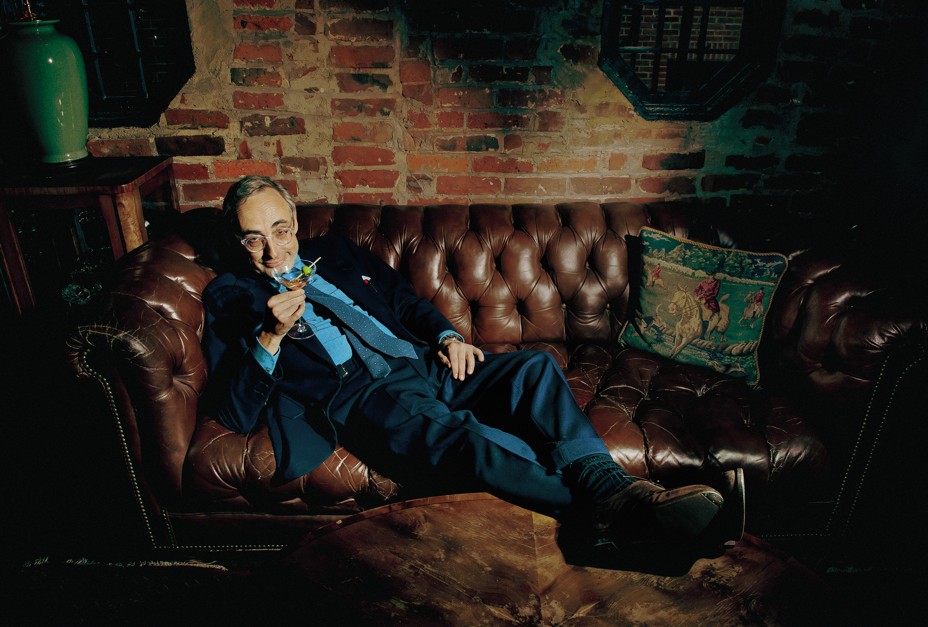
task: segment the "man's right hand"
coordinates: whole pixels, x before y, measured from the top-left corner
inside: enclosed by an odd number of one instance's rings
[[[305,311],[305,296],[302,290],[281,292],[272,296],[267,303],[267,318],[263,329],[258,335],[258,340],[270,354],[276,354],[283,338]]]

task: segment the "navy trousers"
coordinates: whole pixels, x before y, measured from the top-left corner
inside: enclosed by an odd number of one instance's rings
[[[450,369],[444,368],[420,350],[420,360],[390,359],[391,375],[373,382],[360,368],[352,377],[364,377],[348,383],[357,390],[338,430],[342,443],[375,469],[409,487],[431,492],[484,491],[536,511],[556,515],[575,502],[576,496],[560,473],[567,464],[591,454],[608,454],[607,448],[577,404],[559,367],[551,355],[536,350],[488,355],[464,381],[453,380]]]

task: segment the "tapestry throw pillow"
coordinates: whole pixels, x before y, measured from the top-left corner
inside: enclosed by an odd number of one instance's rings
[[[636,308],[620,334],[621,345],[645,350],[684,363],[705,367],[756,384],[759,380],[757,351],[770,302],[788,264],[787,257],[778,253],[762,253],[716,247],[673,236],[647,226],[640,230],[640,278]]]

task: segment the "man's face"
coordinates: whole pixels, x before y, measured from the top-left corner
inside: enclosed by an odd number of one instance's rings
[[[249,256],[252,265],[256,271],[271,278],[275,269],[289,268],[296,259],[298,248],[298,241],[295,234],[297,228],[296,219],[283,197],[273,189],[265,188],[249,197],[239,206],[237,214],[242,237],[257,236],[265,236],[265,247],[261,251],[251,252],[243,248],[243,252]],[[294,234],[285,245],[275,243],[273,233],[283,227],[291,227]]]

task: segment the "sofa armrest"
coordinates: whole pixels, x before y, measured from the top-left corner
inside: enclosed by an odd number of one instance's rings
[[[117,429],[130,475],[134,482],[144,481],[165,500],[177,499],[182,491],[183,464],[197,421],[197,400],[206,380],[206,364],[200,345],[204,311],[199,295],[214,273],[195,262],[192,250],[184,241],[177,239],[143,247],[119,265],[108,289],[76,322],[67,341],[67,349],[72,369],[78,379],[99,392]]]
[[[893,272],[874,265],[855,264],[804,252],[794,256],[779,288],[767,319],[762,352],[762,383],[767,384],[787,379],[813,395],[820,404],[840,409],[868,402],[888,361],[912,360],[923,353],[928,342],[928,325],[925,308],[918,301],[917,290],[892,282]],[[893,369],[905,366],[896,362]],[[850,413],[861,415],[859,410]]]

